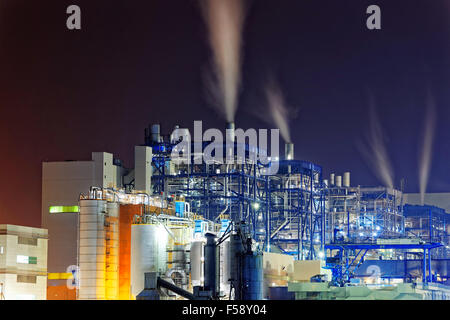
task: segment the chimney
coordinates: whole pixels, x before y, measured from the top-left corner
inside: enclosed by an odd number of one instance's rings
[[[342,176],[336,176],[336,187],[342,187]]]
[[[350,187],[350,172],[344,172],[343,177],[343,186],[346,187]]]
[[[285,146],[285,160],[293,160],[294,158],[294,144],[292,143],[286,143]]]

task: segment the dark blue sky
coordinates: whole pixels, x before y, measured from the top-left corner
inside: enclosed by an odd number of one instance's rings
[[[41,162],[45,160],[90,159],[90,151],[109,151],[131,165],[133,160],[133,145],[143,143],[143,130],[149,123],[160,122],[167,133],[176,124],[189,128],[195,120],[204,120],[204,127],[224,127],[224,121],[207,105],[202,80],[210,56],[205,29],[195,0],[162,1],[119,1],[3,0],[0,5],[0,53],[1,159],[0,222],[40,226]],[[446,129],[450,118],[449,102],[450,48],[450,6],[446,0],[397,1],[333,0],[326,1],[310,0],[254,0],[248,13],[244,35],[243,83],[236,120],[237,127],[268,128],[265,122],[254,116],[254,111],[264,107],[263,88],[267,70],[277,75],[289,104],[300,108],[298,118],[291,123],[297,158],[309,160],[323,166],[326,173],[352,171],[352,184],[377,185],[381,183],[367,166],[355,144],[368,129],[368,92],[373,93],[388,140],[388,151],[393,163],[396,186],[403,177],[407,179],[406,191],[418,192],[418,150],[425,109],[427,89],[431,90],[437,106],[438,119],[429,191],[450,191],[450,130]],[[365,27],[366,7],[375,3],[382,8],[382,31],[370,31]],[[66,6],[77,3],[82,9],[82,31],[66,30]]]

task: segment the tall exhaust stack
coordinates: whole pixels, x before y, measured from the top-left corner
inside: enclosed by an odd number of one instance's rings
[[[336,174],[332,173],[330,175],[330,186],[334,186],[335,184],[335,175]]]
[[[336,176],[336,182],[335,180],[336,187],[342,187],[342,176]]]
[[[226,146],[226,161],[232,160],[234,156],[234,152],[235,132],[235,123],[233,122],[228,122],[226,126],[226,138],[225,142]]]
[[[346,187],[350,187],[350,172],[344,172],[343,177],[343,186]]]
[[[294,158],[294,144],[292,143],[286,143],[285,146],[285,159],[288,160],[293,160]]]
[[[235,137],[235,123],[233,122],[228,122],[226,126],[226,136],[227,141],[233,141],[234,143]]]

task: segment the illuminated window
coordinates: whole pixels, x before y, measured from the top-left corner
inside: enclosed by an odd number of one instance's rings
[[[17,255],[17,263],[28,264],[37,264],[37,257],[32,257],[21,255]]]
[[[53,214],[54,213],[78,213],[79,211],[79,207],[77,206],[50,206],[49,209],[49,213]]]

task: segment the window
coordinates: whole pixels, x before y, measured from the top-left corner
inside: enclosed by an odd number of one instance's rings
[[[17,275],[17,282],[24,283],[36,283],[37,276],[23,275]]]
[[[30,245],[37,246],[37,238],[21,237],[20,235],[18,238],[18,244]]]
[[[78,213],[79,211],[79,207],[77,206],[50,206],[49,209],[49,213],[53,214],[54,213]]]
[[[37,257],[32,257],[21,255],[17,255],[17,263],[26,264],[37,264]]]

